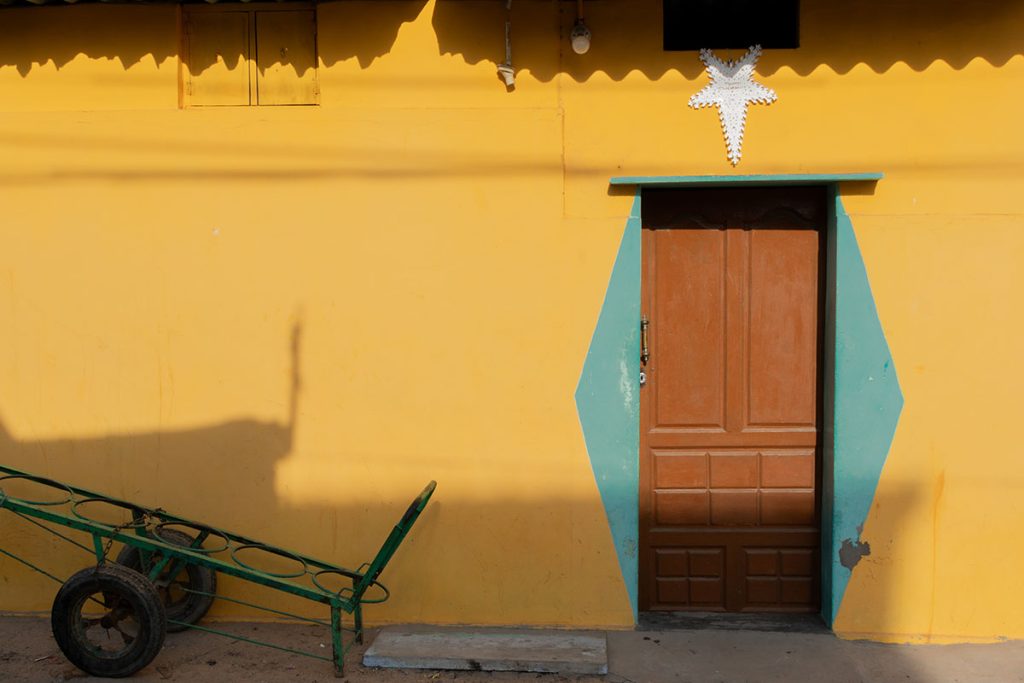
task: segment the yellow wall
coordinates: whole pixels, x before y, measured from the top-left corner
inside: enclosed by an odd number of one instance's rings
[[[879,638],[956,640],[1024,637],[1024,615],[1013,571],[1024,563],[1019,534],[1024,458],[1014,436],[1015,388],[1024,378],[1017,340],[1024,329],[1020,194],[1024,191],[1023,57],[1024,3],[918,3],[922,7],[804,1],[801,50],[766,52],[757,71],[780,101],[751,109],[741,164],[731,169],[714,112],[688,110],[687,99],[707,81],[695,53],[662,53],[658,1],[587,3],[594,48],[582,57],[567,50],[572,5],[541,1],[513,3],[513,52],[518,87],[507,93],[494,73],[503,51],[503,2],[330,2],[319,7],[320,107],[179,109],[178,14],[173,6],[91,6],[3,9],[0,20],[0,461],[148,503],[353,565],[368,559],[412,495],[430,478],[439,480],[437,497],[384,576],[395,596],[368,620],[628,626],[632,613],[578,423],[573,395],[632,197],[608,191],[608,176],[885,171],[876,188],[850,188],[845,203],[854,223],[905,397],[903,414],[864,534],[873,550],[854,570],[835,628],[842,634]],[[52,588],[0,559],[1,581],[0,610],[47,610]],[[88,561],[5,519],[0,542],[46,560],[65,575]]]

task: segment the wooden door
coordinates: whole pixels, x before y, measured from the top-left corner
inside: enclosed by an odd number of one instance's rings
[[[819,607],[819,513],[818,494],[821,411],[822,230],[826,221],[824,188],[654,189],[643,191],[643,312],[648,319],[646,383],[641,390],[640,531],[641,549],[639,590],[641,610],[811,612]]]

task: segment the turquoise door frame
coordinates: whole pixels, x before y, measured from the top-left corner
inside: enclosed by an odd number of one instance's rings
[[[826,236],[826,294],[822,498],[822,617],[831,628],[856,562],[871,549],[861,535],[904,402],[893,363],[878,315],[851,219],[843,207],[841,188],[844,183],[875,183],[884,176],[880,173],[720,176],[612,177],[611,186],[635,186],[634,198],[575,395],[577,409],[590,460],[615,545],[622,576],[636,620],[637,614],[639,509],[639,338],[641,257],[641,191],[643,187],[818,185],[830,188],[830,218]]]

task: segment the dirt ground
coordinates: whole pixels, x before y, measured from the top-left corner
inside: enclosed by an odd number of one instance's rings
[[[451,672],[371,669],[361,666],[362,653],[377,634],[373,630],[368,633],[365,644],[355,647],[346,658],[345,676],[336,679],[330,663],[195,631],[168,634],[163,648],[153,663],[130,679],[134,682],[203,681],[230,683],[337,683],[406,683],[460,681],[467,683],[535,680],[539,683],[593,683],[618,681],[617,677],[571,676],[477,672]],[[83,673],[67,661],[54,642],[47,619],[34,617],[1,617],[0,622],[0,683],[48,683],[58,681],[100,681]],[[236,623],[216,626],[248,638],[271,641],[290,648],[307,650],[322,656],[330,656],[331,646],[327,630],[314,626],[273,623]]]

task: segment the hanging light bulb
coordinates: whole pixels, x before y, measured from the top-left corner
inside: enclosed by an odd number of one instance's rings
[[[589,51],[591,42],[591,32],[582,19],[576,21],[570,34],[570,40],[573,51],[577,54],[584,54]]]
[[[583,11],[583,0],[577,0],[577,17],[570,34],[570,40],[573,51],[577,54],[584,54],[589,51],[591,42],[591,32],[584,22]]]

